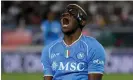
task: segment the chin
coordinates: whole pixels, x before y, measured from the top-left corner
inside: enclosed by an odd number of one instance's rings
[[[65,33],[72,31],[71,30],[67,28],[62,28],[62,32]]]
[[[68,31],[61,31],[65,34],[71,33]]]
[[[73,34],[73,31],[61,31],[64,33],[62,34],[69,35]]]

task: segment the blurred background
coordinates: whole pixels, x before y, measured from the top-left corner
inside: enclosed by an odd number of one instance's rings
[[[2,64],[1,68],[2,72],[2,80],[26,80],[30,79],[35,80],[43,80],[42,65],[41,67],[40,57],[42,48],[49,44],[50,42],[55,40],[62,36],[61,28],[60,19],[61,14],[66,6],[71,3],[79,4],[88,14],[88,23],[83,30],[83,34],[89,36],[95,37],[104,47],[106,51],[106,59],[107,59],[105,67],[105,75],[102,80],[133,80],[133,2],[129,1],[74,1],[2,1],[1,4],[1,56],[2,54],[1,59]]]

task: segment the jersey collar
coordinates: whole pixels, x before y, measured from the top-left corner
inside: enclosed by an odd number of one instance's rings
[[[73,43],[69,45],[68,46],[65,42],[63,38],[63,44],[64,42],[65,46],[69,47],[73,45],[74,44],[79,41],[82,36],[82,33],[81,33],[78,39],[73,42]]]

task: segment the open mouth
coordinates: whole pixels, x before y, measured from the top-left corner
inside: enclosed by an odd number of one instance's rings
[[[69,23],[69,19],[67,18],[63,18],[63,27],[67,27]]]

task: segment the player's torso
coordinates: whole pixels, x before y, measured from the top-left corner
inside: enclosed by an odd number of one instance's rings
[[[56,78],[55,80],[86,80],[88,76],[88,59],[87,61],[88,57],[87,59],[88,51],[88,46],[86,42],[82,40],[80,40],[78,41],[72,45],[68,47],[62,42],[64,41],[56,43],[54,43],[56,44],[52,46],[54,47],[51,47],[49,56],[50,58],[51,65],[54,75],[55,79]]]

